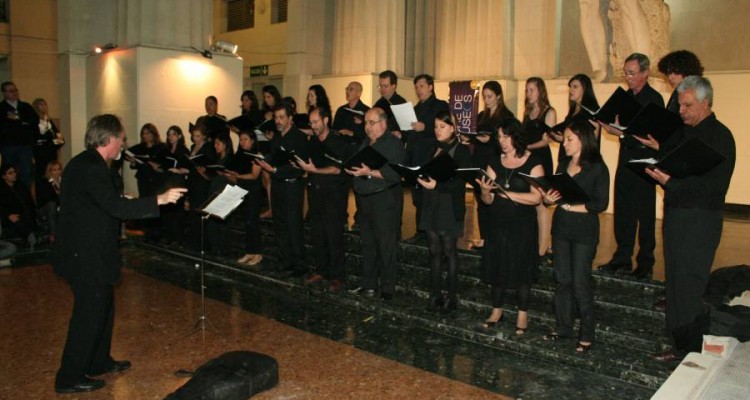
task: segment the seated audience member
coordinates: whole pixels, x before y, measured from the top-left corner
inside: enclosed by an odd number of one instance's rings
[[[17,249],[13,243],[6,241],[0,241],[0,267],[8,266],[12,265],[12,258],[11,260],[12,255],[16,253]],[[2,221],[0,221],[0,237],[2,237]]]
[[[35,188],[37,211],[46,228],[45,232],[50,234],[50,240],[54,242],[55,228],[59,203],[59,196],[63,166],[59,161],[51,161],[46,166],[44,175],[36,181]]]
[[[13,165],[5,164],[0,169],[0,175],[3,179],[0,183],[0,219],[4,229],[4,236],[10,238],[18,238],[25,239],[32,248],[36,242],[35,230],[36,226],[35,220],[36,216],[36,212],[32,197],[25,185],[18,181],[17,170]]]

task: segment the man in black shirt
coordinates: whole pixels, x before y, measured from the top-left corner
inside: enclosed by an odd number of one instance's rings
[[[361,143],[365,136],[363,120],[364,120],[364,115],[370,108],[361,101],[361,97],[363,88],[360,82],[352,81],[346,86],[346,97],[347,103],[339,107],[336,112],[332,127],[336,131],[340,134],[350,137],[355,143]]]
[[[316,284],[325,279],[330,283],[329,290],[337,293],[342,287],[345,277],[344,240],[344,229],[348,192],[348,175],[342,173],[341,168],[333,159],[342,160],[346,159],[348,140],[328,128],[330,118],[329,111],[324,108],[313,108],[309,114],[309,120],[314,136],[309,143],[310,158],[308,160],[298,159],[298,164],[308,175],[309,212],[312,231],[312,237],[317,271],[309,275],[304,282],[308,284]]]
[[[271,153],[268,161],[257,161],[260,166],[271,175],[271,205],[274,212],[273,219],[276,237],[279,245],[279,270],[294,277],[303,276],[306,272],[304,262],[303,202],[304,196],[303,170],[292,164],[293,160],[289,160],[289,154],[293,154],[304,160],[309,159],[308,144],[305,134],[292,125],[292,108],[288,103],[284,102],[273,107],[274,119],[278,133],[274,135],[270,142]]]
[[[397,76],[392,70],[387,70],[379,73],[379,83],[378,87],[382,97],[372,106],[380,108],[386,113],[388,122],[388,129],[390,133],[405,141],[402,137],[401,131],[395,118],[390,106],[393,105],[405,104],[407,101],[396,92],[397,86]]]
[[[426,164],[433,156],[432,152],[437,142],[434,131],[435,117],[439,112],[450,110],[447,102],[437,99],[434,93],[434,78],[426,74],[421,74],[414,78],[414,87],[419,101],[414,108],[418,121],[412,124],[412,130],[405,132],[406,138],[407,164],[411,166],[420,166]],[[421,185],[417,185],[411,188],[412,202],[416,210],[415,215],[417,227],[420,220],[422,207],[423,189]],[[418,231],[413,237],[405,240],[406,243],[414,244],[427,242],[423,231]]]
[[[4,163],[15,165],[18,169],[18,177],[21,182],[28,187],[32,182],[32,169],[33,147],[36,138],[39,134],[39,118],[33,107],[29,104],[20,100],[18,90],[14,82],[3,82],[1,87],[4,99],[0,104],[0,152]],[[47,166],[39,166],[43,168]]]
[[[722,216],[725,200],[735,165],[736,149],[732,133],[719,121],[711,110],[713,94],[711,84],[705,77],[691,76],[684,79],[677,87],[680,114],[685,126],[670,136],[666,143],[659,148],[659,154],[665,154],[690,139],[698,138],[725,157],[724,161],[704,174],[681,178],[671,177],[668,171],[646,169],[646,173],[658,182],[664,189],[664,208],[663,231],[667,304],[666,309],[667,327],[675,340],[674,350],[656,356],[658,360],[671,361],[680,358],[688,351],[699,351],[700,340],[695,344],[683,339],[691,336],[685,329],[695,322],[697,317],[704,313],[702,297],[706,289],[715,253],[721,238],[723,221]]]
[[[634,252],[636,232],[638,237],[639,250],[636,257],[637,268],[631,273],[638,278],[650,278],[654,263],[655,235],[655,184],[649,177],[635,171],[627,166],[629,160],[655,157],[655,151],[647,147],[629,135],[625,135],[620,131],[607,125],[602,125],[608,133],[619,136],[620,142],[618,161],[614,183],[614,227],[617,249],[609,263],[599,266],[599,270],[614,272],[620,270],[631,271],[631,258]],[[628,93],[634,96],[637,102],[643,106],[652,102],[664,108],[664,102],[662,96],[648,84],[650,62],[647,56],[639,53],[633,53],[626,60],[623,68],[627,84],[629,88]]]
[[[198,118],[196,121],[195,125],[202,125],[205,129],[205,133],[209,141],[213,141],[218,134],[228,130],[226,116],[218,114],[218,99],[212,95],[205,98],[205,109],[207,114]]]
[[[363,274],[361,286],[353,291],[370,297],[374,296],[378,288],[378,277],[381,297],[386,300],[392,298],[395,288],[399,245],[398,241],[403,203],[403,191],[400,186],[401,178],[387,163],[380,170],[372,170],[364,164],[360,167],[345,171],[355,177],[353,184],[360,216]],[[401,142],[388,132],[387,113],[382,109],[374,107],[365,114],[365,128],[368,138],[361,143],[359,149],[371,146],[385,157],[389,163],[404,163],[405,151]]]

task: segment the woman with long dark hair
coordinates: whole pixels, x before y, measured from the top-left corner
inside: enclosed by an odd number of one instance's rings
[[[503,91],[499,81],[488,81],[483,85],[482,94],[485,108],[477,115],[477,129],[478,133],[472,156],[472,164],[482,168],[486,167],[491,159],[500,154],[499,144],[496,139],[497,129],[503,122],[516,117],[505,105]],[[475,197],[477,204],[477,216],[480,238],[470,243],[470,247],[480,251],[484,245],[484,240],[489,234],[491,226],[488,220],[488,206],[481,201],[479,188],[475,187]]]
[[[483,179],[479,182],[481,190],[481,200],[490,207],[490,214],[492,228],[486,242],[482,258],[483,281],[491,285],[492,312],[483,325],[486,329],[494,327],[503,317],[503,306],[506,290],[512,289],[516,290],[518,301],[518,318],[516,324],[516,335],[523,335],[528,327],[528,309],[532,283],[539,263],[536,215],[535,207],[541,202],[541,194],[530,186],[528,182],[520,176],[521,173],[534,176],[543,175],[543,168],[537,158],[527,150],[521,124],[518,120],[512,119],[504,122],[498,129],[498,139],[502,153],[490,161],[487,171],[492,180]]]
[[[558,164],[557,173],[568,173],[591,199],[588,203],[574,204],[563,203],[559,193],[553,190],[543,193],[544,202],[549,205],[557,204],[553,222],[553,248],[554,252],[553,265],[555,280],[557,284],[555,294],[556,328],[543,339],[550,340],[573,336],[574,308],[580,316],[580,326],[576,351],[582,353],[590,350],[595,336],[594,305],[594,297],[591,279],[592,264],[594,259],[599,238],[599,221],[598,214],[606,210],[609,199],[609,171],[602,159],[594,132],[594,127],[587,121],[575,121],[565,130],[563,147],[567,156]]]
[[[231,242],[229,238],[229,224],[227,220],[221,220],[214,218],[208,219],[208,234],[207,236],[210,250],[214,255],[223,256],[227,256],[231,248]],[[218,133],[213,142],[216,157],[214,165],[226,167],[231,163],[234,153],[231,137],[228,132]],[[209,189],[209,195],[223,190],[229,181],[231,174],[220,170],[208,174],[210,175]]]
[[[457,308],[457,268],[458,260],[456,248],[458,238],[463,236],[465,207],[465,182],[457,176],[449,180],[440,183],[430,178],[416,180],[424,189],[423,208],[417,228],[426,232],[429,252],[431,303],[431,307],[447,313]],[[458,140],[455,119],[449,111],[440,111],[435,117],[434,126],[437,142],[432,152],[433,158],[447,153],[460,168],[468,166],[471,162],[471,156],[469,148]],[[444,263],[447,268],[447,282],[442,284],[442,273]],[[447,290],[447,295],[442,294],[444,285]]]
[[[593,89],[593,84],[590,78],[584,74],[576,74],[568,80],[569,96],[569,107],[568,112],[563,122],[565,126],[569,126],[573,121],[578,120],[586,121],[590,119],[591,114],[588,110],[596,112],[600,107]],[[563,140],[563,132],[553,132],[549,134],[552,139],[561,144],[558,150],[558,161],[565,157],[564,147],[562,146]],[[600,133],[601,129],[598,125],[594,130],[594,134],[597,141],[597,147],[601,144]]]
[[[188,177],[190,172],[185,162],[191,153],[186,146],[183,131],[179,126],[173,125],[168,128],[167,133],[166,149],[162,158],[164,161],[164,167],[163,171],[164,179],[163,190],[169,189],[175,187],[187,187],[188,183]],[[162,206],[161,214],[162,224],[164,230],[165,238],[171,242],[177,243],[184,238],[183,217],[185,199],[181,198],[175,203]]]

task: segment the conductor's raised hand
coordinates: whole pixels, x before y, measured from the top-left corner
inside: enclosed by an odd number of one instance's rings
[[[188,190],[187,188],[172,188],[161,194],[157,196],[157,205],[163,205],[172,203],[176,203]]]

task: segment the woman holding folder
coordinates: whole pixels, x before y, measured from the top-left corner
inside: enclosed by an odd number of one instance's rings
[[[591,280],[591,270],[599,238],[599,223],[598,214],[607,209],[609,198],[609,172],[601,157],[594,132],[594,127],[587,121],[579,121],[572,123],[564,132],[564,140],[563,144],[566,156],[558,165],[557,173],[568,173],[589,198],[588,202],[581,204],[570,204],[553,189],[543,193],[544,202],[549,205],[558,204],[554,213],[552,230],[554,258],[553,263],[554,275],[557,285],[554,300],[556,315],[556,328],[543,339],[553,341],[563,338],[573,337],[574,298],[580,315],[580,326],[576,351],[582,353],[590,351],[595,335],[594,308],[594,298]]]
[[[457,305],[457,265],[458,261],[456,248],[458,238],[463,236],[465,207],[465,182],[457,176],[446,181],[438,182],[431,178],[418,178],[416,182],[424,188],[423,208],[418,225],[419,230],[425,231],[427,237],[429,253],[431,300],[431,308],[447,312],[455,310]],[[471,156],[469,148],[458,140],[456,132],[456,121],[449,110],[437,112],[434,122],[434,126],[437,142],[432,150],[433,158],[445,153],[451,156],[459,168],[470,166]],[[443,285],[442,278],[443,260],[447,263],[447,282]],[[447,288],[447,296],[443,294],[443,286]]]
[[[535,207],[541,202],[541,193],[532,187],[520,174],[539,176],[544,174],[541,162],[528,151],[520,122],[514,118],[504,122],[498,129],[498,138],[502,154],[491,159],[486,169],[489,179],[483,177],[479,182],[481,190],[481,200],[489,206],[489,218],[492,225],[491,234],[487,237],[482,259],[483,281],[491,285],[492,312],[483,325],[487,330],[498,324],[503,316],[503,303],[507,288],[516,290],[518,298],[518,319],[516,325],[516,335],[523,335],[528,327],[528,309],[531,285],[539,262],[537,228]]]

